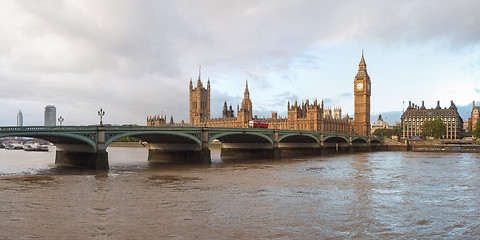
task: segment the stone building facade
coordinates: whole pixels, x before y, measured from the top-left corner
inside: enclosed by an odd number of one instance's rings
[[[354,105],[354,118],[355,116],[354,125],[354,133],[357,134],[366,136],[371,134],[370,125],[370,105],[371,87],[371,83],[370,78],[367,72],[366,65],[362,50],[362,56],[361,60],[359,64],[359,69],[354,81],[354,98],[355,96]]]
[[[455,105],[452,100],[450,107],[442,109],[440,106],[440,101],[437,102],[436,108],[426,109],[422,100],[422,106],[418,106],[410,102],[408,107],[403,114],[401,118],[402,122],[402,138],[413,138],[421,136],[421,127],[425,121],[430,120],[441,119],[446,126],[446,130],[444,138],[449,139],[460,139],[463,127],[463,120],[459,114]]]
[[[366,68],[363,52],[359,66],[359,70],[354,82],[355,100],[355,116],[359,118],[354,120],[348,116],[342,117],[342,113],[341,108],[334,108],[332,113],[332,109],[325,108],[323,101],[319,102],[316,100],[312,102],[308,101],[299,104],[296,100],[294,104],[287,103],[287,117],[278,117],[277,113],[273,112],[271,118],[259,119],[268,122],[268,128],[275,129],[287,129],[296,130],[319,131],[350,134],[355,133],[363,135],[370,135],[370,106],[371,84]],[[248,81],[246,83],[243,100],[240,106],[237,105],[237,109],[236,117],[233,109],[225,102],[223,108],[222,117],[216,118],[210,118],[210,80],[207,81],[207,88],[204,87],[199,73],[196,87],[193,87],[192,79],[190,79],[189,94],[189,125],[198,126],[240,128],[248,128],[250,120],[257,120],[253,115],[252,104],[248,87]],[[147,125],[158,126],[155,121],[147,121]]]
[[[471,115],[469,119],[468,120],[468,132],[472,133],[475,128],[475,125],[479,117],[480,113],[480,106],[475,106],[475,101],[473,101]]]
[[[373,134],[376,129],[388,129],[389,127],[388,123],[384,121],[380,113],[379,116],[377,120],[377,121],[374,122],[372,126],[371,133]]]
[[[147,126],[167,126],[174,125],[173,115],[172,117],[171,115],[170,122],[167,121],[167,116],[161,116],[158,115],[154,116],[148,116],[147,119]]]

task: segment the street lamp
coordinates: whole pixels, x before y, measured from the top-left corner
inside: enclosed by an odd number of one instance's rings
[[[60,124],[61,127],[62,125],[62,124],[64,120],[64,119],[61,115],[58,119],[58,120]]]
[[[98,111],[98,115],[100,116],[100,125],[103,125],[103,121],[102,121],[104,114],[105,116],[105,112],[102,108]]]

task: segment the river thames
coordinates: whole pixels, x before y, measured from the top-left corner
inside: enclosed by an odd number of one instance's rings
[[[279,160],[243,159],[220,160],[219,150],[212,150],[213,165],[195,165],[152,163],[146,161],[148,152],[146,148],[125,148],[109,147],[110,172],[97,172],[53,167],[55,152],[29,152],[0,149],[0,239],[164,239],[168,238],[205,239],[395,239],[415,238],[420,239],[479,239],[480,233],[480,154],[463,153],[372,152],[333,156],[299,157]]]

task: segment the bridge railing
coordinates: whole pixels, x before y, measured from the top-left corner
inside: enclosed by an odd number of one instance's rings
[[[19,132],[26,131],[64,131],[81,130],[85,131],[86,130],[96,130],[97,126],[25,126],[21,127],[0,127],[0,132],[15,131]]]

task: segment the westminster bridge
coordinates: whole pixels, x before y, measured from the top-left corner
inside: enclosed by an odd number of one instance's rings
[[[218,128],[196,127],[166,127],[144,126],[113,126],[99,125],[97,126],[67,126],[45,127],[41,126],[19,127],[0,127],[0,138],[7,137],[31,137],[46,140],[54,144],[57,148],[55,163],[61,165],[70,165],[92,169],[104,170],[109,169],[107,147],[113,142],[123,137],[132,137],[137,138],[144,142],[148,142],[149,148],[149,160],[184,161],[194,163],[211,163],[209,144],[216,139],[221,143],[221,157],[252,157],[279,158],[282,154],[303,153],[320,154],[330,151],[367,151],[379,146],[381,142],[378,137],[335,133],[293,130],[246,128]]]

